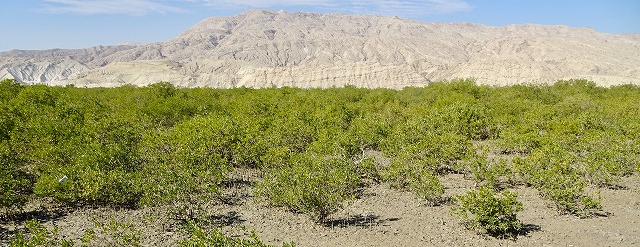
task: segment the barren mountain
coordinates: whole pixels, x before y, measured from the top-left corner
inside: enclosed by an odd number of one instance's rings
[[[578,78],[590,79],[601,85],[640,84],[640,39],[638,34],[616,35],[596,32],[594,29],[539,25],[515,25],[496,27],[467,23],[426,23],[393,17],[356,15],[272,12],[254,10],[231,17],[216,17],[203,20],[174,39],[165,42],[134,46],[97,47],[79,50],[14,51],[0,53],[0,78],[13,78],[28,83],[44,83],[52,85],[74,84],[78,86],[115,86],[123,84],[145,85],[161,81],[169,81],[179,86],[248,87],[292,86],[299,87],[326,87],[347,85],[395,88],[424,85],[434,81],[473,77],[481,84],[500,85],[522,83],[550,83],[559,79]]]

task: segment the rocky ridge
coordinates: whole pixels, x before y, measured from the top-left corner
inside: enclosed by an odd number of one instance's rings
[[[560,79],[581,78],[592,80],[601,85],[640,84],[640,41],[638,34],[616,35],[596,32],[594,29],[539,25],[514,25],[495,27],[469,23],[427,23],[384,16],[274,12],[254,10],[231,17],[215,17],[206,19],[169,41],[142,45],[102,46],[76,50],[12,51],[0,53],[0,78],[12,78],[27,83],[43,83],[51,85],[101,86],[108,87],[129,84],[142,86],[160,81],[168,81],[183,87],[269,87],[273,86],[310,87],[345,86],[399,88],[407,86],[422,86],[434,81],[462,78],[475,78],[478,83],[493,85],[525,83],[550,83]]]

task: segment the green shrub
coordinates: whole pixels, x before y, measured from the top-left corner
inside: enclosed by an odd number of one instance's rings
[[[10,211],[17,209],[21,209],[27,201],[32,192],[32,188],[33,184],[31,176],[19,168],[13,159],[7,143],[0,140],[0,206],[5,212],[8,215]]]
[[[531,153],[534,149],[538,148],[548,142],[548,138],[544,137],[536,130],[531,129],[529,130],[504,130],[500,135],[500,142],[499,147],[503,153],[510,154],[510,153],[521,154],[527,154]]]
[[[427,204],[433,206],[440,204],[443,200],[442,196],[444,193],[444,187],[440,182],[438,178],[438,174],[433,170],[420,166],[412,164],[404,164],[396,160],[394,160],[390,166],[382,174],[383,180],[389,182],[392,187],[400,189],[406,188],[415,193],[420,198],[426,200]]]
[[[432,171],[423,169],[417,171],[413,178],[409,181],[409,189],[413,191],[419,198],[426,200],[427,204],[432,206],[439,205],[443,200],[443,196],[445,188],[441,183],[436,173]]]
[[[363,178],[363,182],[367,182],[365,180],[376,183],[381,181],[382,177],[382,172],[380,167],[376,163],[376,159],[372,157],[365,157],[363,156],[358,159],[354,161],[355,165],[355,172],[360,175],[361,178]]]
[[[13,170],[9,167],[2,167],[0,170],[0,190],[2,191],[0,195],[0,207],[4,210],[7,215],[13,210],[20,209],[25,205],[29,197],[32,184],[28,177],[24,172]]]
[[[135,122],[135,119],[110,119],[106,118],[99,121],[85,124],[83,136],[84,152],[79,155],[78,162],[83,163],[89,166],[94,166],[100,170],[105,171],[119,170],[127,172],[134,172],[138,170],[140,163],[138,148],[141,141],[143,133],[142,126]]]
[[[463,161],[467,164],[473,180],[477,183],[485,187],[496,189],[501,189],[505,184],[510,185],[515,185],[516,183],[515,179],[510,167],[507,165],[507,161],[502,159],[500,160],[491,160],[487,158],[487,153],[477,154],[472,155]]]
[[[400,137],[406,141],[410,138],[420,138],[415,142],[406,144],[400,148],[397,155],[393,158],[389,167],[380,172],[383,180],[389,182],[393,188],[407,188],[415,193],[419,197],[426,200],[429,205],[437,205],[441,203],[444,192],[444,187],[440,182],[438,178],[439,174],[460,170],[458,166],[459,161],[464,158],[472,147],[470,141],[465,137],[458,134],[447,132],[439,134],[433,131],[425,133],[423,136],[415,137]]]
[[[562,81],[552,86],[523,85],[504,87],[477,86],[471,79],[433,83],[423,88],[406,88],[402,90],[341,88],[323,89],[212,89],[208,88],[182,89],[165,82],[139,88],[129,85],[111,89],[34,86],[21,85],[13,80],[0,81],[0,182],[0,204],[5,209],[18,209],[33,195],[48,197],[66,204],[105,204],[111,206],[133,206],[167,204],[178,204],[179,211],[190,212],[218,196],[227,173],[236,167],[256,168],[266,175],[260,186],[267,201],[322,218],[335,211],[366,181],[386,180],[395,187],[409,189],[430,203],[437,204],[444,190],[437,176],[448,173],[467,173],[484,186],[499,188],[507,181],[516,178],[539,190],[542,197],[555,203],[560,212],[586,216],[601,208],[597,194],[589,194],[590,186],[619,188],[621,179],[640,171],[640,105],[636,102],[640,95],[640,87],[631,85],[602,88],[583,80]],[[498,144],[495,160],[475,155],[473,141],[486,140]],[[392,160],[387,168],[379,166],[364,155],[370,150],[380,151]],[[304,188],[298,193],[292,188]]]
[[[352,120],[349,126],[349,134],[354,137],[353,144],[363,149],[380,150],[383,141],[389,134],[390,130],[390,123],[388,123],[388,120],[380,116],[373,116],[369,117],[359,117]]]
[[[204,247],[213,246],[236,247],[271,247],[272,245],[265,244],[257,235],[253,230],[248,239],[234,238],[226,236],[220,229],[216,228],[209,230],[205,230],[192,221],[188,222],[187,230],[189,238],[179,242],[179,245],[185,247]],[[282,247],[293,247],[296,245],[292,242],[290,243],[284,243]]]
[[[136,206],[142,193],[139,186],[135,186],[137,177],[141,164],[138,148],[142,138],[142,130],[138,125],[128,120],[118,119],[103,119],[99,121],[89,123],[84,126],[81,138],[71,140],[67,143],[60,143],[52,148],[70,156],[66,161],[58,160],[53,160],[39,166],[39,176],[35,185],[34,191],[38,196],[51,197],[65,203],[91,203],[110,204],[124,206]],[[78,145],[73,151],[68,145]],[[60,180],[66,176],[69,180],[65,181]]]
[[[0,117],[0,131],[0,141],[6,141],[10,139],[11,135],[11,133],[16,126],[16,116],[14,116],[15,113],[7,106],[4,104],[0,103]]]
[[[638,151],[636,142],[624,136],[614,133],[599,131],[596,131],[583,134],[580,138],[566,148],[577,154],[576,155],[577,163],[579,171],[586,181],[593,185],[600,187],[618,188],[618,185],[623,177],[631,175],[635,172],[634,168],[640,161],[640,154]]]
[[[58,233],[58,229],[57,227],[52,230],[49,230],[41,225],[39,221],[35,220],[30,220],[25,222],[28,232],[26,235],[21,232],[17,233],[11,241],[10,240],[9,246],[14,247],[34,247],[39,246],[50,247],[48,246],[54,247],[61,246],[65,247],[69,247],[73,246],[73,242],[64,239],[60,239]]]
[[[328,215],[342,208],[345,202],[354,198],[356,190],[361,183],[359,175],[355,171],[353,162],[344,158],[336,157],[316,156],[310,153],[294,154],[289,160],[287,166],[268,170],[263,179],[257,186],[256,193],[274,206],[283,206],[295,212],[300,212],[308,214],[318,221],[324,221]]]
[[[261,168],[267,169],[284,166],[290,158],[292,152],[289,148],[280,146],[273,147],[269,147],[264,155],[260,159],[262,167]]]
[[[303,110],[297,110],[292,112],[284,113],[278,117],[274,118],[268,131],[272,136],[271,145],[274,146],[286,147],[294,152],[304,152],[310,144],[317,140],[317,131],[313,124],[314,120],[311,119],[310,113],[300,112]]]
[[[102,245],[115,246],[140,246],[141,236],[142,230],[138,229],[130,222],[125,223],[112,219],[107,222],[97,221],[99,220],[93,220],[93,228],[86,228],[84,232],[85,232],[81,240],[84,246],[88,246],[92,242],[97,242]]]
[[[227,118],[205,117],[198,117],[182,123],[165,133],[149,134],[144,141],[145,149],[141,150],[144,163],[140,173],[145,175],[138,180],[143,191],[141,203],[145,205],[155,205],[169,203],[179,204],[185,206],[194,206],[217,197],[222,192],[219,186],[226,178],[226,173],[232,169],[230,162],[233,158],[233,150],[232,146],[234,133],[232,122]]]
[[[13,79],[3,79],[5,80],[0,81],[0,105],[9,101],[16,97],[25,86],[21,84],[17,81]]]
[[[523,210],[523,204],[517,200],[517,193],[513,192],[505,191],[498,193],[488,188],[483,187],[476,190],[469,191],[464,195],[459,195],[453,198],[455,206],[452,209],[455,215],[460,218],[465,226],[470,229],[480,231],[484,231],[490,235],[497,237],[516,237],[522,228],[522,222],[517,219],[517,213]]]
[[[490,109],[483,105],[479,104],[454,104],[444,109],[442,113],[439,113],[450,117],[453,119],[446,121],[450,124],[456,125],[455,129],[458,134],[462,135],[474,140],[484,140],[494,136],[495,129],[490,117]]]
[[[173,97],[176,93],[176,89],[174,85],[169,82],[157,82],[159,83],[154,83],[147,86],[147,89],[151,90],[152,94],[156,97],[161,98],[165,98]]]
[[[560,213],[567,212],[582,217],[589,217],[595,214],[595,212],[602,209],[601,203],[601,199],[598,192],[594,195],[590,195],[585,192],[586,183],[576,176],[549,176],[547,182],[540,188],[542,196],[553,201]]]
[[[530,155],[523,159],[520,158],[514,159],[515,166],[519,173],[530,185],[539,190],[542,197],[553,201],[559,212],[564,213],[570,213],[582,217],[586,217],[594,214],[596,210],[601,209],[599,196],[594,197],[587,194],[586,189],[588,184],[579,173],[572,165],[575,161],[575,157],[566,151],[556,146],[545,146],[544,148],[536,150]]]
[[[398,165],[410,165],[434,171],[440,174],[458,170],[457,164],[460,160],[464,159],[473,147],[470,141],[465,137],[454,133],[446,132],[441,134],[430,132],[419,137],[420,139],[415,142],[409,143],[398,143],[401,145],[397,154],[394,158]]]
[[[134,174],[118,170],[112,171],[102,171],[87,167],[73,166],[68,168],[64,167],[39,176],[37,183],[34,186],[34,193],[39,196],[44,197],[51,197],[59,202],[71,204],[90,204],[92,203],[117,206],[132,207],[136,207],[142,193],[140,188],[137,184],[137,178]]]

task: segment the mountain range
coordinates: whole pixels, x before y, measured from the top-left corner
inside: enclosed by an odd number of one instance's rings
[[[527,24],[497,27],[468,23],[427,23],[387,16],[275,12],[259,10],[251,10],[232,17],[214,17],[203,20],[173,39],[164,42],[136,45],[100,46],[84,49],[59,49],[34,51],[14,50],[0,53],[0,79],[11,78],[29,84],[67,85],[71,84],[84,87],[113,87],[126,84],[142,86],[161,81],[168,81],[179,87],[215,87],[220,88],[243,87],[329,87],[350,85],[371,88],[400,88],[408,86],[423,86],[434,81],[473,78],[480,84],[496,85],[552,83],[561,79],[589,79],[600,85],[640,84],[640,34],[625,35],[601,33],[589,28]]]

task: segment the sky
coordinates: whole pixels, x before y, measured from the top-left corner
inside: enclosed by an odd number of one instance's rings
[[[324,13],[365,14],[386,15],[428,22],[466,22],[477,23],[493,26],[502,26],[512,24],[536,24],[565,25],[573,27],[590,27],[601,32],[618,34],[627,33],[640,33],[640,0],[283,0],[277,1],[255,0],[0,0],[0,31],[4,35],[0,40],[0,52],[16,49],[27,50],[88,48],[92,46],[160,42],[174,38],[191,26],[208,17],[219,16],[232,16],[251,9],[284,10],[290,12],[298,11]]]

